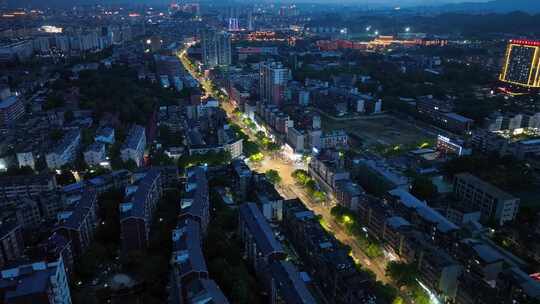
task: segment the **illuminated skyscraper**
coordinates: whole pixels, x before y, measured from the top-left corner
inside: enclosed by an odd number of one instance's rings
[[[520,40],[510,40],[507,48],[505,60],[500,78],[501,81],[516,85],[532,88],[540,88],[540,41]]]

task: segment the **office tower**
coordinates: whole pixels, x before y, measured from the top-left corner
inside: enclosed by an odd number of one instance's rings
[[[253,12],[250,10],[248,13],[248,31],[253,31],[254,29],[254,23],[253,16]]]
[[[510,40],[510,41],[507,47],[506,56],[502,72],[500,76],[500,80],[508,83],[531,88],[540,88],[540,41],[520,40]]]
[[[229,18],[228,30],[231,31],[239,31],[239,23],[238,18]]]
[[[218,66],[227,66],[231,64],[231,37],[229,33],[223,32],[219,32],[213,29],[206,29],[201,32],[202,48],[203,58],[203,62],[206,67],[211,68]]]
[[[262,63],[260,69],[260,97],[263,102],[278,105],[282,104],[285,98],[286,89],[289,78],[289,69],[283,67],[281,63],[273,62]]]
[[[231,7],[229,11],[228,26],[228,30],[231,31],[239,31],[239,22],[238,11],[236,8],[232,7]]]

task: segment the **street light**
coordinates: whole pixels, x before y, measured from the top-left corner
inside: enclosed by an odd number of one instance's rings
[[[405,32],[410,32],[411,28],[410,30],[410,27],[406,27],[405,30]]]

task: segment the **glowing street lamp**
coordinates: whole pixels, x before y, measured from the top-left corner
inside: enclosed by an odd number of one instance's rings
[[[406,27],[405,30],[405,32],[410,32],[411,28],[410,30],[410,27]]]

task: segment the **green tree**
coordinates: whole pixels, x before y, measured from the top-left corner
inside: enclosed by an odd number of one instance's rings
[[[308,173],[306,170],[298,169],[294,171],[293,172],[291,175],[296,181],[305,186],[310,180],[310,178]]]
[[[278,184],[280,183],[282,179],[278,171],[272,169],[265,171],[265,175],[268,181],[273,184]]]
[[[387,264],[386,271],[386,275],[390,277],[395,283],[399,287],[407,286],[408,287],[414,287],[417,283],[416,279],[418,276],[418,272],[415,264],[409,264],[402,262],[392,261]]]
[[[415,178],[412,184],[411,193],[412,194],[420,199],[425,200],[429,200],[434,198],[437,194],[437,188],[429,178],[422,176],[418,176],[420,177]]]

